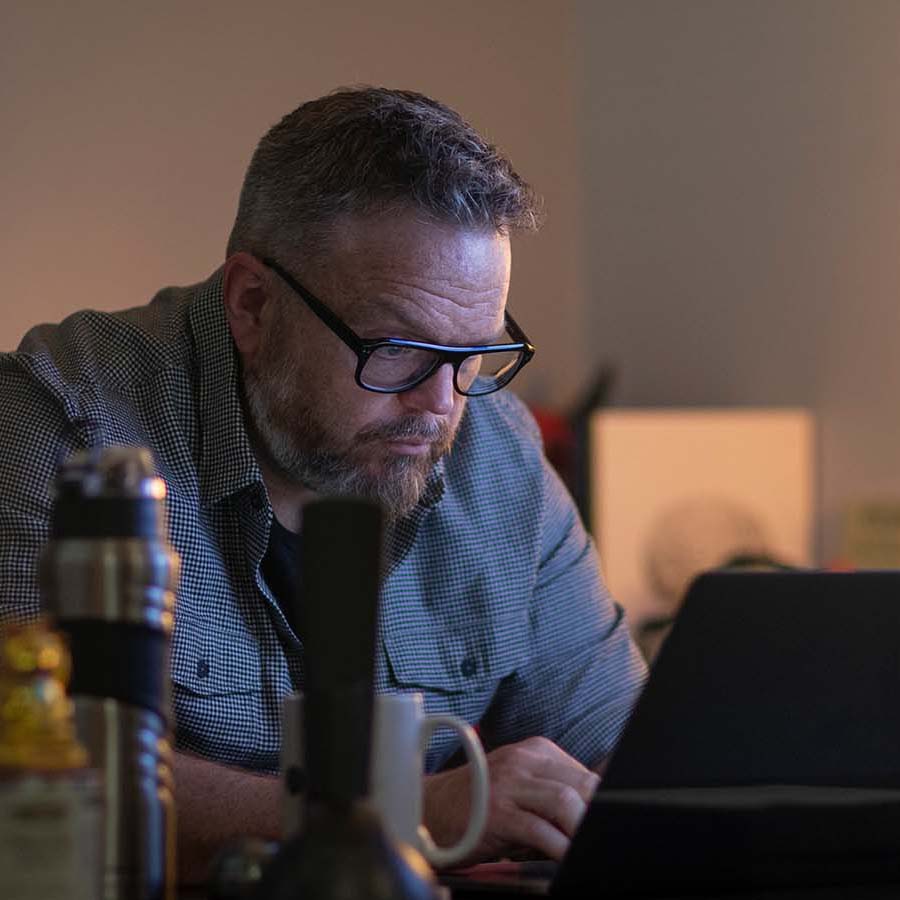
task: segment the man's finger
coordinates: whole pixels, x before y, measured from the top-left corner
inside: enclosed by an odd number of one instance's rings
[[[595,792],[600,780],[598,775],[585,767],[579,762],[554,745],[551,745],[553,749],[541,755],[540,760],[534,765],[532,772],[536,776],[567,785],[575,790],[585,803],[590,802]]]
[[[575,832],[586,811],[586,803],[577,791],[569,785],[556,781],[538,778],[530,780],[528,784],[520,787],[515,796],[516,803],[523,810],[535,815],[552,824],[565,835],[571,837]]]
[[[503,830],[503,836],[510,846],[533,848],[553,860],[561,860],[569,847],[569,837],[551,822],[520,807],[516,816],[510,819]]]
[[[552,741],[542,737],[532,737],[508,748],[515,754],[516,768],[568,784],[577,790],[586,801],[591,798],[599,782],[597,774],[585,766]]]

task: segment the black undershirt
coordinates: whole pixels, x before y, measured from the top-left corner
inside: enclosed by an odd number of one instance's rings
[[[261,563],[261,571],[266,583],[295,634],[302,640],[295,615],[300,587],[300,535],[289,531],[273,515],[267,551]]]

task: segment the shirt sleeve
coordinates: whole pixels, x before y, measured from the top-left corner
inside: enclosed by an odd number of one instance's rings
[[[22,370],[11,354],[0,354],[0,461],[0,620],[25,621],[36,616],[40,609],[40,601],[37,566],[41,550],[48,538],[51,507],[50,487],[60,455],[71,447],[70,431],[65,415],[53,397]]]
[[[585,765],[595,766],[611,753],[647,676],[645,663],[631,639],[622,609],[614,603],[601,577],[595,546],[583,526],[569,494],[554,471],[545,462],[543,481],[544,494],[541,556],[529,616],[529,660],[503,680],[479,728],[487,749],[538,735],[547,737]]]
[[[47,521],[0,502],[0,622],[6,621],[23,622],[33,618],[40,612],[40,600],[37,573],[37,566],[40,552],[48,537],[48,525]]]

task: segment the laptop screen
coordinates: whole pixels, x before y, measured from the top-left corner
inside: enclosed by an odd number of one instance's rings
[[[606,772],[601,790],[619,788],[678,787],[766,784],[803,784],[900,786],[900,572],[823,573],[824,572],[719,572],[703,575],[694,582]]]

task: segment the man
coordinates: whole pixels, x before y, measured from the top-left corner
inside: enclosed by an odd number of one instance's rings
[[[600,579],[594,552],[568,496],[543,458],[534,422],[505,387],[534,350],[506,307],[510,270],[510,231],[536,227],[533,193],[504,158],[451,110],[414,92],[365,89],[338,92],[298,107],[264,136],[248,169],[224,266],[201,285],[161,291],[148,306],[114,314],[87,312],[30,331],[17,352],[0,357],[0,403],[5,417],[0,460],[0,611],[22,617],[38,610],[33,564],[46,535],[56,460],[78,447],[122,443],[149,446],[170,489],[171,538],[183,561],[172,656],[181,855],[188,872],[228,838],[241,833],[278,834],[279,698],[303,686],[302,639],[291,622],[290,605],[300,579],[293,549],[306,501],[318,495],[351,494],[379,499],[392,521],[376,672],[378,690],[422,690],[428,710],[450,712],[477,723],[487,750],[492,784],[490,820],[478,859],[526,847],[560,858],[597,783],[595,772],[614,744],[640,687],[644,668]],[[466,813],[468,767],[444,768],[456,750],[453,737],[439,733],[428,750],[425,816],[435,837],[453,840]]]

